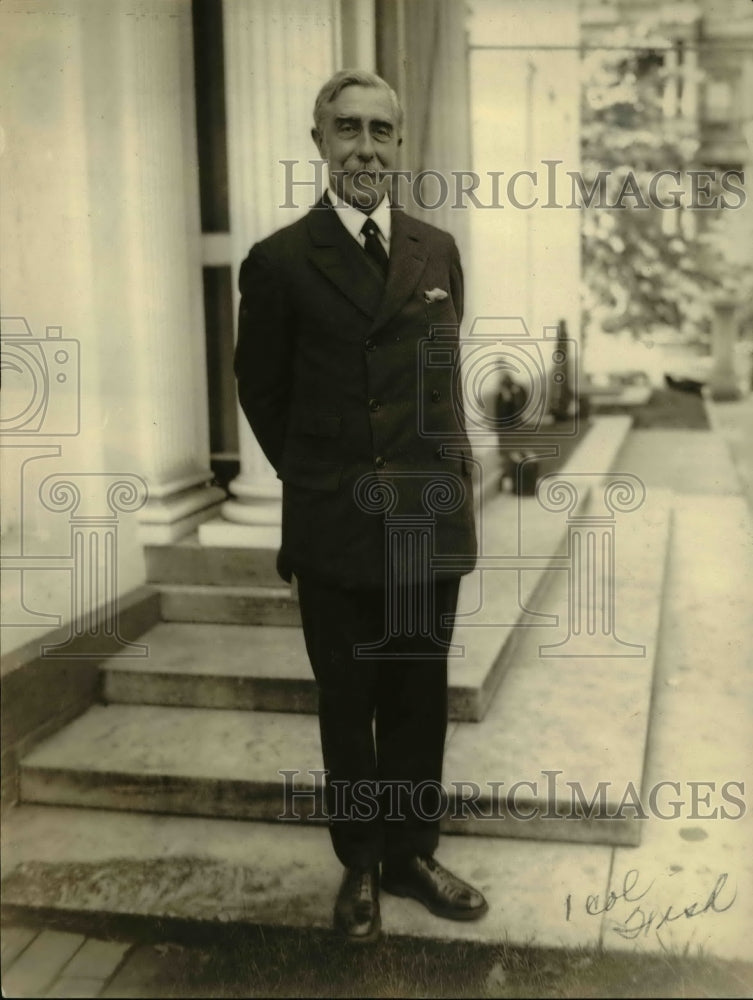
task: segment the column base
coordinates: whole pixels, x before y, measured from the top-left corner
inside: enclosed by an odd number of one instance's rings
[[[215,516],[200,526],[198,536],[200,545],[211,547],[279,549],[281,544],[282,486],[279,480],[261,481],[250,480],[240,475],[230,485],[231,495],[221,506],[219,517]]]
[[[220,487],[201,486],[164,498],[150,498],[141,514],[139,533],[141,541],[146,545],[161,545],[170,544],[192,532],[203,522],[215,514],[226,495]]]
[[[267,497],[245,502],[233,498],[226,500],[221,509],[222,517],[231,523],[246,526],[280,526],[282,513],[280,497]]]

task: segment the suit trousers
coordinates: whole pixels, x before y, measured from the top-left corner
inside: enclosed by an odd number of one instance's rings
[[[299,581],[299,600],[306,647],[318,687],[320,727],[330,832],[334,850],[345,867],[370,868],[382,861],[395,862],[413,855],[431,856],[438,844],[440,813],[446,801],[440,788],[447,722],[447,649],[451,639],[460,578],[417,585],[418,592],[396,594],[388,589],[348,590],[303,577]],[[398,609],[416,606],[416,600],[424,601],[423,627],[416,627],[416,618]],[[371,644],[375,649],[358,649]]]

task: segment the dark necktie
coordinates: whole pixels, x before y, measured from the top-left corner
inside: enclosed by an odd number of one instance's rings
[[[389,259],[379,237],[379,231],[377,225],[371,218],[367,218],[362,227],[361,232],[365,237],[365,243],[364,248],[376,264],[384,279],[386,279],[389,263]]]

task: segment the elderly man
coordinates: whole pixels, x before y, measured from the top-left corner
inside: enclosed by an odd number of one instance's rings
[[[393,894],[415,897],[438,916],[473,920],[487,911],[483,896],[436,862],[447,707],[447,655],[461,574],[472,569],[476,550],[469,446],[459,416],[453,358],[463,307],[463,280],[458,251],[451,236],[391,206],[388,190],[401,139],[403,113],[396,95],[384,80],[368,72],[345,70],[328,80],[316,98],[312,136],[329,170],[329,190],[304,218],[255,245],[241,267],[239,335],[235,364],[242,407],[261,446],[283,483],[282,543],[277,567],[285,580],[297,579],[304,638],[319,692],[319,715],[332,843],[345,871],[335,906],[335,927],[353,941],[373,941],[380,933],[379,886]],[[444,363],[429,364],[425,348],[441,327]]]

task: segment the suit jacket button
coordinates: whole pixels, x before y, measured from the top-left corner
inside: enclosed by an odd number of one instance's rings
[[[369,402],[369,407],[372,412],[375,412],[379,410],[382,404],[376,399],[372,398]]]
[[[383,468],[386,464],[386,459],[381,456],[377,456],[374,463],[377,468]]]
[[[439,389],[434,389],[431,394],[431,398],[433,402],[438,402],[441,398],[441,393]]]
[[[365,343],[365,349],[368,351],[374,351],[376,348],[374,341],[369,338]]]

